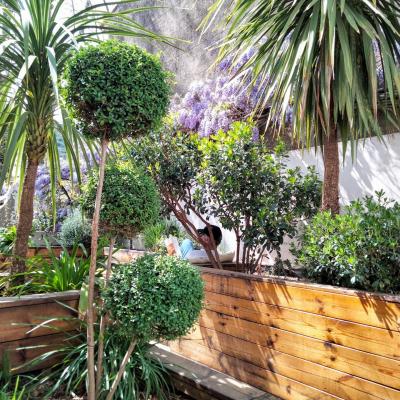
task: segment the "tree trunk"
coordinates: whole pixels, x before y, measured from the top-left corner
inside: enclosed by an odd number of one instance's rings
[[[32,228],[33,216],[33,205],[35,189],[35,183],[37,175],[38,163],[35,161],[28,160],[24,181],[20,203],[17,229],[16,236],[16,240],[13,251],[13,263],[11,269],[11,274],[17,274],[25,272],[25,260],[27,255],[29,236]],[[24,276],[19,276],[13,279],[13,285],[24,283]]]
[[[106,398],[106,400],[112,400],[115,393],[124,373],[129,360],[135,348],[137,342],[135,338],[133,338],[126,353],[125,354],[121,364],[120,365],[118,373],[113,382],[110,390]]]
[[[101,316],[99,331],[98,342],[98,356],[97,360],[96,383],[96,393],[97,397],[99,396],[101,389],[103,369],[104,345],[104,338],[105,330],[108,318],[107,314]],[[104,280],[104,289],[108,288],[108,282],[110,278],[112,266],[112,260],[114,248],[116,238],[114,235],[110,240],[108,257],[107,261],[106,272]]]
[[[338,146],[337,139],[337,132],[336,128],[332,128],[330,135],[326,139],[324,146],[324,175],[322,199],[322,205],[321,209],[331,211],[332,214],[338,214],[340,210],[339,201],[339,174],[340,170]]]
[[[87,363],[88,369],[88,400],[96,400],[95,366],[95,344],[94,331],[95,309],[94,300],[95,278],[98,244],[99,224],[100,216],[101,198],[103,186],[107,151],[109,139],[103,138],[101,144],[101,157],[100,161],[98,185],[96,194],[95,207],[92,223],[91,254],[89,276],[88,301],[87,335],[88,357]]]

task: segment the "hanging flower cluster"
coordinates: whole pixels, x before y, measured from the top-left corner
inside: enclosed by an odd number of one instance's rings
[[[47,166],[43,164],[39,166],[35,186],[34,217],[34,229],[41,231],[54,231],[59,232],[63,221],[72,212],[77,195],[77,184],[78,180],[75,172],[72,173],[68,164],[64,163],[60,169],[60,179],[56,185],[56,202],[55,206],[56,212],[56,217],[54,222],[53,213],[51,186],[51,181],[50,172]],[[88,171],[94,166],[94,162],[90,153],[88,153],[86,158],[88,162],[81,166],[81,181],[86,182]],[[98,161],[98,155],[95,154],[96,161]],[[80,159],[85,158],[81,155]]]
[[[197,132],[201,136],[208,136],[221,130],[228,131],[234,121],[242,121],[249,118],[254,110],[258,99],[258,93],[260,92],[257,87],[250,91],[248,89],[250,77],[248,73],[238,73],[242,65],[251,57],[254,52],[250,51],[242,57],[239,63],[232,67],[232,60],[228,59],[223,60],[218,67],[214,78],[196,82],[191,85],[187,93],[182,97],[175,97],[171,109],[175,124],[180,130],[186,131]]]

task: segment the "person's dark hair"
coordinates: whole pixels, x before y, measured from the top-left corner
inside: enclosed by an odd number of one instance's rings
[[[203,234],[208,236],[211,237],[211,233],[214,239],[216,246],[217,246],[221,243],[222,239],[222,233],[221,229],[217,226],[213,225],[210,225],[209,228],[206,226],[202,229],[198,229],[197,232],[202,235]]]

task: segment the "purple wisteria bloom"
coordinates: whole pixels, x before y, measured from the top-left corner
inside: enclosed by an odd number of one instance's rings
[[[174,97],[171,108],[174,119],[174,125],[179,129],[185,131],[196,132],[201,136],[209,136],[220,130],[228,131],[233,122],[248,119],[252,114],[257,104],[260,91],[257,87],[249,90],[249,86],[251,74],[239,70],[253,55],[255,51],[251,50],[241,58],[239,62],[232,66],[232,59],[224,59],[217,68],[217,74],[214,78],[196,82],[193,82],[188,91],[182,98]]]

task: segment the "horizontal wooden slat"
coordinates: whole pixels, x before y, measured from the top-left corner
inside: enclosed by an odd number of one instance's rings
[[[298,400],[339,400],[340,398],[329,394],[299,382],[270,371],[215,350],[200,345],[196,346],[192,346],[186,341],[177,341],[172,346],[172,350],[189,358],[197,361],[217,370],[230,375],[238,379],[275,395],[283,399]]]
[[[70,291],[51,293],[38,294],[26,295],[19,297],[0,297],[0,308],[7,308],[12,307],[25,306],[35,304],[44,304],[58,302],[62,302],[70,300],[78,300],[80,295],[79,291],[75,290]]]
[[[379,383],[400,390],[400,362],[395,360],[356,350],[283,330],[251,322],[208,310],[202,310],[199,325],[223,333],[263,346],[268,347],[287,354],[320,364],[333,369]]]
[[[28,371],[40,370],[41,369],[52,366],[60,358],[56,357],[52,357],[41,363],[33,365],[31,364],[25,365],[37,357],[51,351],[64,346],[69,342],[70,337],[63,333],[49,335],[30,338],[4,343],[0,343],[0,360],[3,359],[4,352],[6,352],[11,368],[15,368],[14,373],[22,373]]]
[[[292,286],[300,288],[310,289],[342,295],[347,295],[366,298],[369,299],[376,299],[382,301],[398,303],[400,304],[400,295],[395,295],[376,292],[371,292],[360,290],[345,288],[331,285],[311,283],[301,278],[257,275],[256,274],[250,275],[250,274],[231,271],[227,271],[220,269],[208,268],[204,268],[200,268],[201,274],[210,274],[222,277],[232,277],[241,279],[261,282],[265,282],[287,286]]]
[[[278,351],[274,349],[252,343],[244,340],[238,339],[232,336],[206,328],[197,327],[197,329],[181,341],[186,340],[190,346],[194,347],[200,345],[208,347],[239,359],[256,365],[260,367],[301,382],[326,392],[347,400],[398,400],[400,397],[400,391],[396,390],[329,368]]]
[[[206,308],[213,311],[222,313],[243,319],[296,333],[367,352],[400,360],[400,332],[390,331],[384,329],[323,316],[301,311],[230,296],[210,292],[206,292],[205,297]]]
[[[63,330],[69,331],[76,328],[76,322],[72,321],[72,317],[77,317],[73,311],[62,305],[57,303],[45,303],[43,304],[36,304],[24,306],[5,308],[0,309],[0,342],[8,342],[31,337],[35,337],[52,334],[56,334]],[[78,306],[78,300],[62,302],[67,306],[76,309]],[[34,327],[45,323],[45,326],[38,328]],[[33,328],[34,330],[28,334]],[[50,322],[46,323],[49,319]]]
[[[210,292],[219,293],[231,296],[302,311],[377,327],[400,332],[400,303],[385,301],[381,297],[364,292],[350,292],[351,294],[342,294],[337,291],[327,291],[304,283],[300,286],[293,283],[287,284],[283,281],[264,280],[236,276],[241,273],[212,273],[204,269],[202,275],[205,282],[205,289]]]
[[[66,292],[31,295],[18,297],[8,297],[0,298],[0,365],[3,360],[3,355],[6,351],[12,367],[20,366],[42,354],[60,347],[65,344],[65,340],[70,338],[78,326],[76,318],[79,300],[79,291],[70,291]],[[36,365],[33,369],[39,369],[53,365],[56,360],[53,358],[40,365]],[[32,370],[32,365],[17,371],[18,373],[27,370]]]

